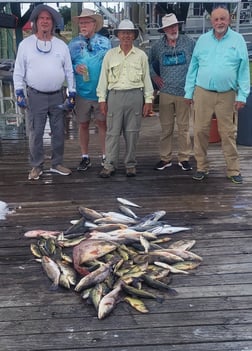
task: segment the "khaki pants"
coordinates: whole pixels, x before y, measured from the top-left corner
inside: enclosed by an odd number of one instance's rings
[[[194,95],[194,155],[197,162],[197,170],[200,171],[208,172],[209,166],[207,158],[207,153],[212,116],[214,112],[216,115],[218,125],[218,129],[221,139],[222,149],[226,163],[227,169],[227,176],[238,175],[240,172],[239,156],[237,150],[236,142],[237,130],[237,114],[234,109],[235,95],[235,91],[230,91],[222,93],[218,93],[205,90],[199,87],[196,87]]]
[[[192,150],[189,129],[190,108],[185,102],[183,97],[164,93],[160,93],[159,104],[159,115],[161,127],[160,148],[160,159],[167,162],[172,160],[172,149],[175,120],[176,119],[177,126],[178,132],[178,162],[184,161],[188,161]]]
[[[106,159],[104,166],[106,169],[113,170],[117,169],[119,164],[120,138],[122,133],[125,141],[125,155],[124,159],[125,169],[135,167],[137,163],[136,158],[136,150],[141,124],[143,108],[143,102],[144,102],[142,89],[131,89],[129,90],[119,90],[121,91],[111,90],[108,95],[107,131],[106,134]]]

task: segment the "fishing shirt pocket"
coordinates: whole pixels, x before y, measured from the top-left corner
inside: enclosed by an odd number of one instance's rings
[[[120,63],[112,63],[109,68],[108,77],[109,82],[113,83],[118,82],[120,73]]]
[[[128,72],[128,77],[131,82],[137,83],[142,82],[143,71],[142,70],[141,62],[134,62],[129,64],[129,68],[127,74]]]

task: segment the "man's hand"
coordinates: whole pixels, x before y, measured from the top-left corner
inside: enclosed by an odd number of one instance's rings
[[[155,83],[160,90],[164,85],[164,82],[162,78],[160,76],[156,75],[157,76],[153,76],[152,79]]]
[[[99,107],[101,114],[103,114],[105,117],[107,114],[107,109],[108,111],[107,103],[105,102],[99,102]]]
[[[67,99],[67,101],[66,105],[69,110],[73,110],[75,106],[75,102],[76,94],[75,92],[69,92]]]
[[[234,103],[234,107],[236,111],[237,111],[245,106],[245,103],[243,102],[237,101]]]
[[[23,89],[19,89],[15,92],[16,94],[17,104],[19,107],[24,109],[27,108],[26,98],[25,97]]]
[[[152,111],[152,103],[145,103],[143,107],[143,117],[145,117],[150,116],[150,115]]]
[[[193,99],[190,99],[184,98],[185,103],[190,106],[191,105],[193,104]]]

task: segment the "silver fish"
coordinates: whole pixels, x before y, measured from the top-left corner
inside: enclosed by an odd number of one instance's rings
[[[88,220],[94,221],[94,220],[102,217],[102,216],[99,212],[89,208],[83,206],[79,206],[79,210],[80,214]]]
[[[123,205],[119,205],[119,208],[121,212],[127,216],[128,216],[134,219],[139,219],[139,217],[128,207]]]
[[[94,223],[101,223],[106,222],[113,223],[132,224],[133,224],[137,223],[136,219],[133,218],[125,215],[121,213],[115,212],[109,211],[111,212],[103,212],[103,217],[95,220]]]
[[[126,199],[119,197],[118,196],[117,201],[123,205],[128,206],[136,207],[140,208],[141,206]]]
[[[128,225],[120,223],[104,223],[106,224],[101,224],[97,225],[93,224],[97,227],[93,228],[90,228],[90,231],[95,230],[99,231],[100,232],[109,232],[115,230],[123,229],[127,229],[128,227]]]
[[[96,231],[92,231],[90,234],[90,238],[95,239],[110,241],[115,242],[126,243],[132,241],[138,241],[140,240],[140,236],[142,236],[148,239],[156,239],[156,238],[155,234],[147,232],[139,232],[132,230],[129,228],[125,229],[122,229],[109,232],[105,233]]]
[[[186,231],[191,229],[192,228],[184,227],[179,227],[167,226],[169,227],[158,228],[153,230],[153,233],[157,235],[166,234],[172,234],[182,231]]]
[[[141,219],[140,223],[138,225],[141,227],[145,227],[155,225],[158,221],[160,219],[166,215],[166,211],[162,210],[161,210],[150,214]]]

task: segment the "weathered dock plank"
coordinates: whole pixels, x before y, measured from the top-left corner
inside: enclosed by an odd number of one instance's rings
[[[152,168],[158,160],[159,136],[160,129],[158,119],[144,120],[138,151],[138,175],[133,180],[125,177],[123,163],[114,177],[105,180],[98,177],[100,156],[96,133],[90,133],[90,153],[93,165],[87,172],[79,173],[76,169],[80,156],[76,130],[72,128],[66,137],[65,162],[74,172],[70,177],[63,177],[45,173],[39,181],[30,182],[27,178],[29,168],[27,140],[0,140],[0,201],[5,201],[13,212],[4,220],[0,220],[0,351],[7,351],[71,351],[75,350],[104,351],[252,351],[252,194],[251,190],[252,178],[251,147],[239,146],[244,184],[240,186],[231,183],[225,176],[224,160],[220,150],[220,144],[211,144],[208,149],[211,168],[209,179],[201,183],[191,180],[192,172],[182,172],[177,166],[174,152],[174,166],[160,173]],[[174,275],[170,286],[180,293],[172,298],[161,292],[157,293],[165,297],[163,304],[153,300],[145,300],[150,313],[140,314],[122,301],[105,320],[99,320],[93,307],[82,300],[80,294],[60,288],[56,291],[50,291],[51,283],[30,252],[30,243],[37,240],[24,238],[24,232],[34,229],[55,230],[65,231],[70,225],[70,220],[81,218],[77,208],[81,205],[101,211],[118,211],[117,199],[120,195],[142,206],[134,211],[140,216],[162,209],[167,212],[165,218],[171,225],[190,227],[188,231],[171,235],[171,242],[189,238],[197,241],[192,251],[203,258],[202,264],[188,275]],[[50,139],[47,132],[45,137],[46,169],[50,167]],[[124,145],[122,140],[121,157],[123,157]]]

